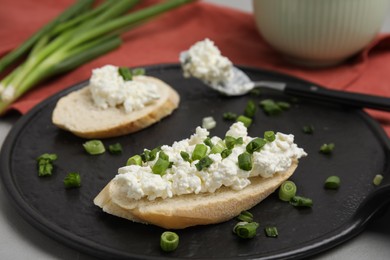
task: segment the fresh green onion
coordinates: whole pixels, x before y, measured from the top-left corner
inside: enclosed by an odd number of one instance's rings
[[[202,128],[204,128],[208,130],[210,130],[216,127],[216,122],[214,118],[210,116],[211,117],[204,117],[202,120]]]
[[[330,176],[325,180],[324,187],[327,189],[338,189],[340,185],[340,178],[337,176]]]
[[[242,211],[238,217],[237,215],[237,219],[244,222],[252,222],[253,220],[253,214],[248,211]]]
[[[204,169],[204,168],[208,168],[213,162],[213,161],[210,157],[206,156],[202,158],[201,158],[198,163],[195,164],[196,167],[198,171],[200,171]]]
[[[219,140],[211,149],[210,153],[212,154],[221,153],[226,149],[226,147],[225,143],[221,140]]]
[[[373,184],[376,186],[379,186],[381,183],[383,179],[383,175],[379,174],[375,175],[375,176],[373,180]]]
[[[255,115],[257,111],[257,107],[254,101],[253,100],[249,100],[247,103],[247,104],[244,111],[244,115],[249,118],[253,118]]]
[[[117,143],[109,145],[108,149],[111,154],[121,154],[123,150],[122,145],[120,143]]]
[[[312,199],[304,197],[299,196],[295,196],[290,199],[290,204],[296,207],[312,207],[313,203]]]
[[[134,68],[136,69],[132,69],[132,72],[133,76],[141,76],[146,74],[146,72],[144,68]]]
[[[286,102],[278,101],[280,102],[275,102],[274,100],[270,99],[266,99],[259,102],[259,104],[260,106],[267,115],[277,115],[283,112],[283,110],[286,110],[290,108],[290,104]]]
[[[203,142],[204,144],[211,148],[214,146],[212,142],[210,137],[207,137]]]
[[[232,112],[226,112],[224,113],[223,114],[223,119],[226,120],[231,121],[235,121],[237,118],[238,117],[237,114],[236,114]]]
[[[140,154],[142,155],[140,155],[142,159],[143,163],[144,162],[152,161],[150,154],[151,154],[151,151],[147,149],[144,149],[143,153]]]
[[[225,141],[224,139],[227,148],[229,149],[233,149],[235,145],[243,144],[243,139],[242,137],[236,138],[235,138],[231,136],[225,136]]]
[[[320,152],[324,154],[327,154],[328,155],[332,153],[335,147],[335,144],[334,143],[330,143],[328,144],[323,144],[320,148]]]
[[[234,226],[233,231],[235,234],[241,238],[248,239],[252,238],[256,236],[257,229],[259,226],[259,224],[255,222],[249,222],[251,223],[245,222],[239,222]]]
[[[314,132],[314,127],[311,125],[306,125],[302,127],[302,131],[306,134],[313,134]]]
[[[268,142],[273,142],[276,138],[274,131],[265,131],[264,134],[264,139]]]
[[[279,198],[280,200],[285,201],[290,201],[296,194],[297,188],[294,182],[287,180],[288,181],[284,181],[279,188],[279,193],[278,191]]]
[[[161,158],[158,158],[156,162],[153,166],[152,168],[152,172],[155,174],[163,175],[165,174],[167,169],[171,166],[170,162]]]
[[[238,116],[236,120],[237,122],[241,122],[243,123],[245,127],[249,128],[252,123],[252,119],[246,116],[242,115]]]
[[[81,178],[79,174],[77,173],[69,173],[63,180],[65,188],[69,189],[70,188],[77,188],[81,186]]]
[[[157,155],[157,153],[161,151],[161,147],[157,147],[153,149],[149,152],[148,157],[149,157],[149,161],[151,161],[155,160],[155,159]]]
[[[287,102],[279,101],[275,103],[283,110],[286,110],[290,109],[291,105]]]
[[[251,154],[247,152],[244,152],[238,156],[238,162],[239,168],[246,171],[250,171],[252,168],[252,161]]]
[[[251,154],[260,150],[266,143],[266,141],[264,139],[260,138],[256,138],[252,140],[252,141],[248,143],[246,147],[246,151]]]
[[[162,250],[166,252],[170,252],[176,250],[179,244],[179,237],[176,232],[166,231],[164,232],[163,232],[160,238],[160,246]]]
[[[264,228],[265,233],[267,237],[277,237],[278,235],[278,231],[276,227],[274,226],[268,226]]]
[[[189,162],[191,162],[191,159],[189,153],[185,152],[186,151],[181,151],[180,154],[183,160]]]
[[[118,70],[119,75],[126,81],[131,81],[133,77],[133,75],[130,69],[126,67],[119,67]]]
[[[221,152],[221,157],[224,158],[228,157],[232,152],[232,149],[228,149],[228,148],[224,150]]]
[[[165,152],[161,151],[159,153],[159,158],[163,159],[164,160],[169,161],[169,157]]]
[[[43,176],[51,176],[54,167],[53,166],[53,161],[57,160],[57,158],[58,158],[56,154],[52,154],[44,153],[37,158],[38,166],[38,176],[42,177]]]
[[[208,149],[206,145],[202,144],[197,144],[194,149],[192,155],[191,159],[194,161],[196,160],[200,160],[202,158],[206,155]]]
[[[126,164],[127,166],[132,165],[136,165],[141,166],[142,164],[142,157],[139,155],[135,155],[133,156],[128,159]]]
[[[84,143],[83,146],[86,152],[92,155],[96,155],[101,154],[105,152],[105,148],[103,142],[99,140],[91,140]]]

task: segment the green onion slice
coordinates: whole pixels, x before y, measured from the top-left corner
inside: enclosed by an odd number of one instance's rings
[[[103,142],[99,140],[91,140],[84,143],[83,146],[86,152],[92,155],[96,155],[101,154],[105,152],[105,148]]]
[[[264,134],[264,139],[268,142],[273,142],[276,138],[274,131],[265,131]]]
[[[340,185],[340,178],[337,176],[330,176],[325,180],[324,187],[327,189],[338,189]]]
[[[259,151],[266,143],[266,141],[264,139],[260,138],[255,138],[251,142],[250,141],[246,147],[246,151],[251,154],[256,151]]]
[[[212,142],[210,137],[207,137],[203,142],[203,143],[211,148],[214,146]]]
[[[145,69],[143,68],[136,68],[132,70],[132,75],[134,76],[138,76],[145,75],[146,73]]]
[[[140,155],[135,155],[133,156],[128,159],[126,164],[127,166],[132,165],[136,165],[141,166],[142,164],[142,159]]]
[[[279,194],[278,192],[279,198],[280,200],[285,201],[290,201],[296,194],[297,188],[294,182],[287,180],[282,183],[279,189]]]
[[[249,100],[247,103],[247,104],[244,111],[244,115],[249,118],[253,118],[255,115],[257,111],[257,107],[254,101],[253,100]]]
[[[252,168],[252,157],[250,153],[246,152],[244,152],[238,156],[238,162],[239,168],[246,171],[250,171]]]
[[[195,164],[196,167],[198,171],[200,171],[204,169],[205,168],[206,168],[210,167],[213,162],[213,161],[210,157],[206,156],[202,158],[201,158],[198,163]]]
[[[230,149],[226,149],[221,152],[221,157],[224,158],[228,157],[232,152],[232,150]]]
[[[256,236],[257,229],[259,226],[259,224],[255,222],[249,222],[251,223],[245,222],[239,222],[234,226],[233,231],[235,234],[241,238],[248,239],[252,238]]]
[[[312,207],[313,203],[312,199],[304,197],[299,196],[295,196],[290,199],[290,204],[296,207]]]
[[[194,161],[197,160],[199,160],[204,157],[207,153],[207,149],[208,149],[206,145],[202,144],[197,144],[194,149],[192,155],[191,159]]]
[[[383,175],[379,174],[375,175],[375,176],[373,180],[373,184],[377,186],[379,186],[381,183],[383,179]]]
[[[187,152],[183,151],[181,151],[180,154],[184,161],[191,162],[191,160],[190,156]]]
[[[302,131],[306,134],[313,134],[314,132],[314,126],[310,125],[307,125],[302,127]]]
[[[168,252],[175,251],[179,244],[179,237],[176,232],[167,231],[165,232],[163,232],[160,238],[160,246],[163,251]]]
[[[119,67],[118,70],[118,72],[122,77],[125,81],[129,81],[132,80],[133,76],[133,75],[130,69],[126,67]]]
[[[163,175],[165,174],[167,169],[171,166],[171,163],[168,161],[161,158],[158,158],[158,159],[155,164],[154,164],[152,168],[152,172],[155,174]]]
[[[244,115],[239,115],[241,116],[238,116],[236,120],[237,122],[241,122],[243,123],[245,127],[249,128],[252,123],[252,119]]]
[[[44,153],[37,158],[38,166],[38,175],[39,177],[46,176],[51,176],[54,167],[53,165],[53,161],[54,161],[58,158],[56,154],[52,154]]]
[[[227,112],[223,113],[223,118],[224,120],[235,121],[237,118],[238,117],[237,114],[236,114],[232,112]]]
[[[242,211],[238,217],[236,218],[239,220],[245,222],[252,222],[253,220],[253,214],[248,211]]]
[[[274,226],[268,226],[264,228],[265,233],[267,237],[277,237],[278,235],[278,231],[276,227]]]
[[[330,143],[328,144],[323,144],[320,148],[320,152],[324,154],[328,154],[327,155],[332,153],[335,147],[335,144],[334,143]]]
[[[121,154],[123,150],[123,149],[120,143],[114,143],[116,144],[109,145],[108,149],[111,154]]]
[[[79,174],[77,173],[69,173],[63,180],[65,188],[69,189],[70,188],[77,188],[81,186],[81,178]]]
[[[221,140],[219,140],[211,149],[210,153],[212,154],[221,153],[226,149],[226,147],[225,143]]]

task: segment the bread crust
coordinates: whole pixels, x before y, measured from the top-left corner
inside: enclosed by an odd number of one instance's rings
[[[60,128],[71,132],[77,136],[90,139],[95,138],[106,138],[124,135],[138,131],[147,127],[159,121],[163,118],[169,115],[178,107],[180,100],[179,94],[171,87],[162,81],[156,78],[148,76],[142,76],[140,77],[135,77],[134,80],[151,82],[157,85],[160,92],[160,99],[140,110],[128,113],[124,111],[123,107],[111,107],[106,109],[102,109],[94,105],[90,91],[88,86],[78,90],[74,91],[63,97],[58,101],[52,115],[52,120],[53,124]]]
[[[136,200],[130,199],[126,196],[126,192],[113,181],[107,184],[105,188],[94,198],[94,203],[108,213],[137,222],[156,225],[168,229],[180,229],[192,226],[212,224],[223,222],[228,220],[238,215],[244,210],[248,210],[260,202],[272,193],[286,180],[293,174],[299,162],[295,161],[286,172],[276,173],[272,178],[252,177],[250,185],[241,190],[237,191],[224,186],[213,193],[206,193],[182,195],[166,199],[158,199],[151,201],[146,199]]]

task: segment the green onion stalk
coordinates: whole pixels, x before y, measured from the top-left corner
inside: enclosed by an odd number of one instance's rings
[[[192,2],[194,0],[169,0],[126,14],[132,8],[139,3],[139,0],[108,0],[93,8],[94,0],[78,0],[77,2],[36,33],[25,42],[0,60],[0,73],[4,72],[8,67],[25,57],[23,62],[1,80],[0,85],[0,114],[4,113],[8,106],[27,91],[48,78],[70,71],[90,61],[119,47],[122,43],[121,34],[159,15],[185,4]]]

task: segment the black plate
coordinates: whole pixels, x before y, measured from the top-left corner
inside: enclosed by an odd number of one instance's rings
[[[373,215],[388,202],[390,196],[389,173],[389,140],[375,121],[362,111],[329,104],[313,103],[307,100],[294,100],[280,93],[264,91],[262,97],[248,96],[232,98],[224,97],[212,91],[195,79],[184,79],[178,64],[147,67],[147,74],[160,78],[174,87],[181,95],[181,105],[173,115],[150,127],[132,135],[103,140],[107,145],[119,142],[124,146],[124,154],[117,156],[108,153],[98,156],[89,156],[84,152],[81,144],[86,141],[51,125],[51,114],[57,100],[64,95],[87,84],[83,82],[46,100],[21,119],[10,132],[3,146],[1,154],[1,177],[7,191],[19,211],[30,223],[50,236],[69,246],[92,255],[107,258],[127,258],[164,259],[168,257],[204,259],[216,258],[223,259],[244,259],[249,258],[270,259],[307,257],[332,247],[358,234]],[[118,167],[123,166],[128,157],[143,150],[189,137],[201,122],[203,117],[212,116],[217,120],[217,127],[211,131],[212,135],[223,135],[232,122],[222,121],[222,113],[229,111],[241,114],[249,98],[257,101],[266,98],[292,102],[291,109],[278,116],[267,116],[259,110],[248,133],[253,136],[258,136],[270,129],[295,135],[297,143],[307,151],[309,156],[303,159],[292,179],[298,185],[298,194],[313,198],[314,204],[312,209],[297,209],[281,201],[273,194],[251,210],[260,225],[260,231],[254,239],[244,241],[236,237],[231,231],[237,220],[232,220],[221,224],[188,228],[176,231],[180,236],[180,246],[174,253],[166,254],[159,250],[159,237],[163,229],[149,225],[138,224],[103,213],[99,208],[93,205],[92,200],[116,173]],[[47,178],[38,178],[35,158],[45,152],[57,153],[59,158],[55,163],[55,174]],[[276,73],[256,69],[242,68],[254,80],[268,80],[299,81],[307,88],[310,83]],[[82,188],[67,191],[63,186],[63,177],[70,172],[80,172],[82,179]],[[329,175],[339,175],[342,181],[341,188],[336,191],[323,189],[323,181]],[[320,145],[334,141],[336,147],[331,157],[318,153]],[[279,238],[266,238],[262,230],[267,225],[278,226]],[[385,183],[379,188],[372,185],[373,178],[377,173],[385,174]],[[302,127],[309,124],[315,127],[314,135],[303,134]]]

